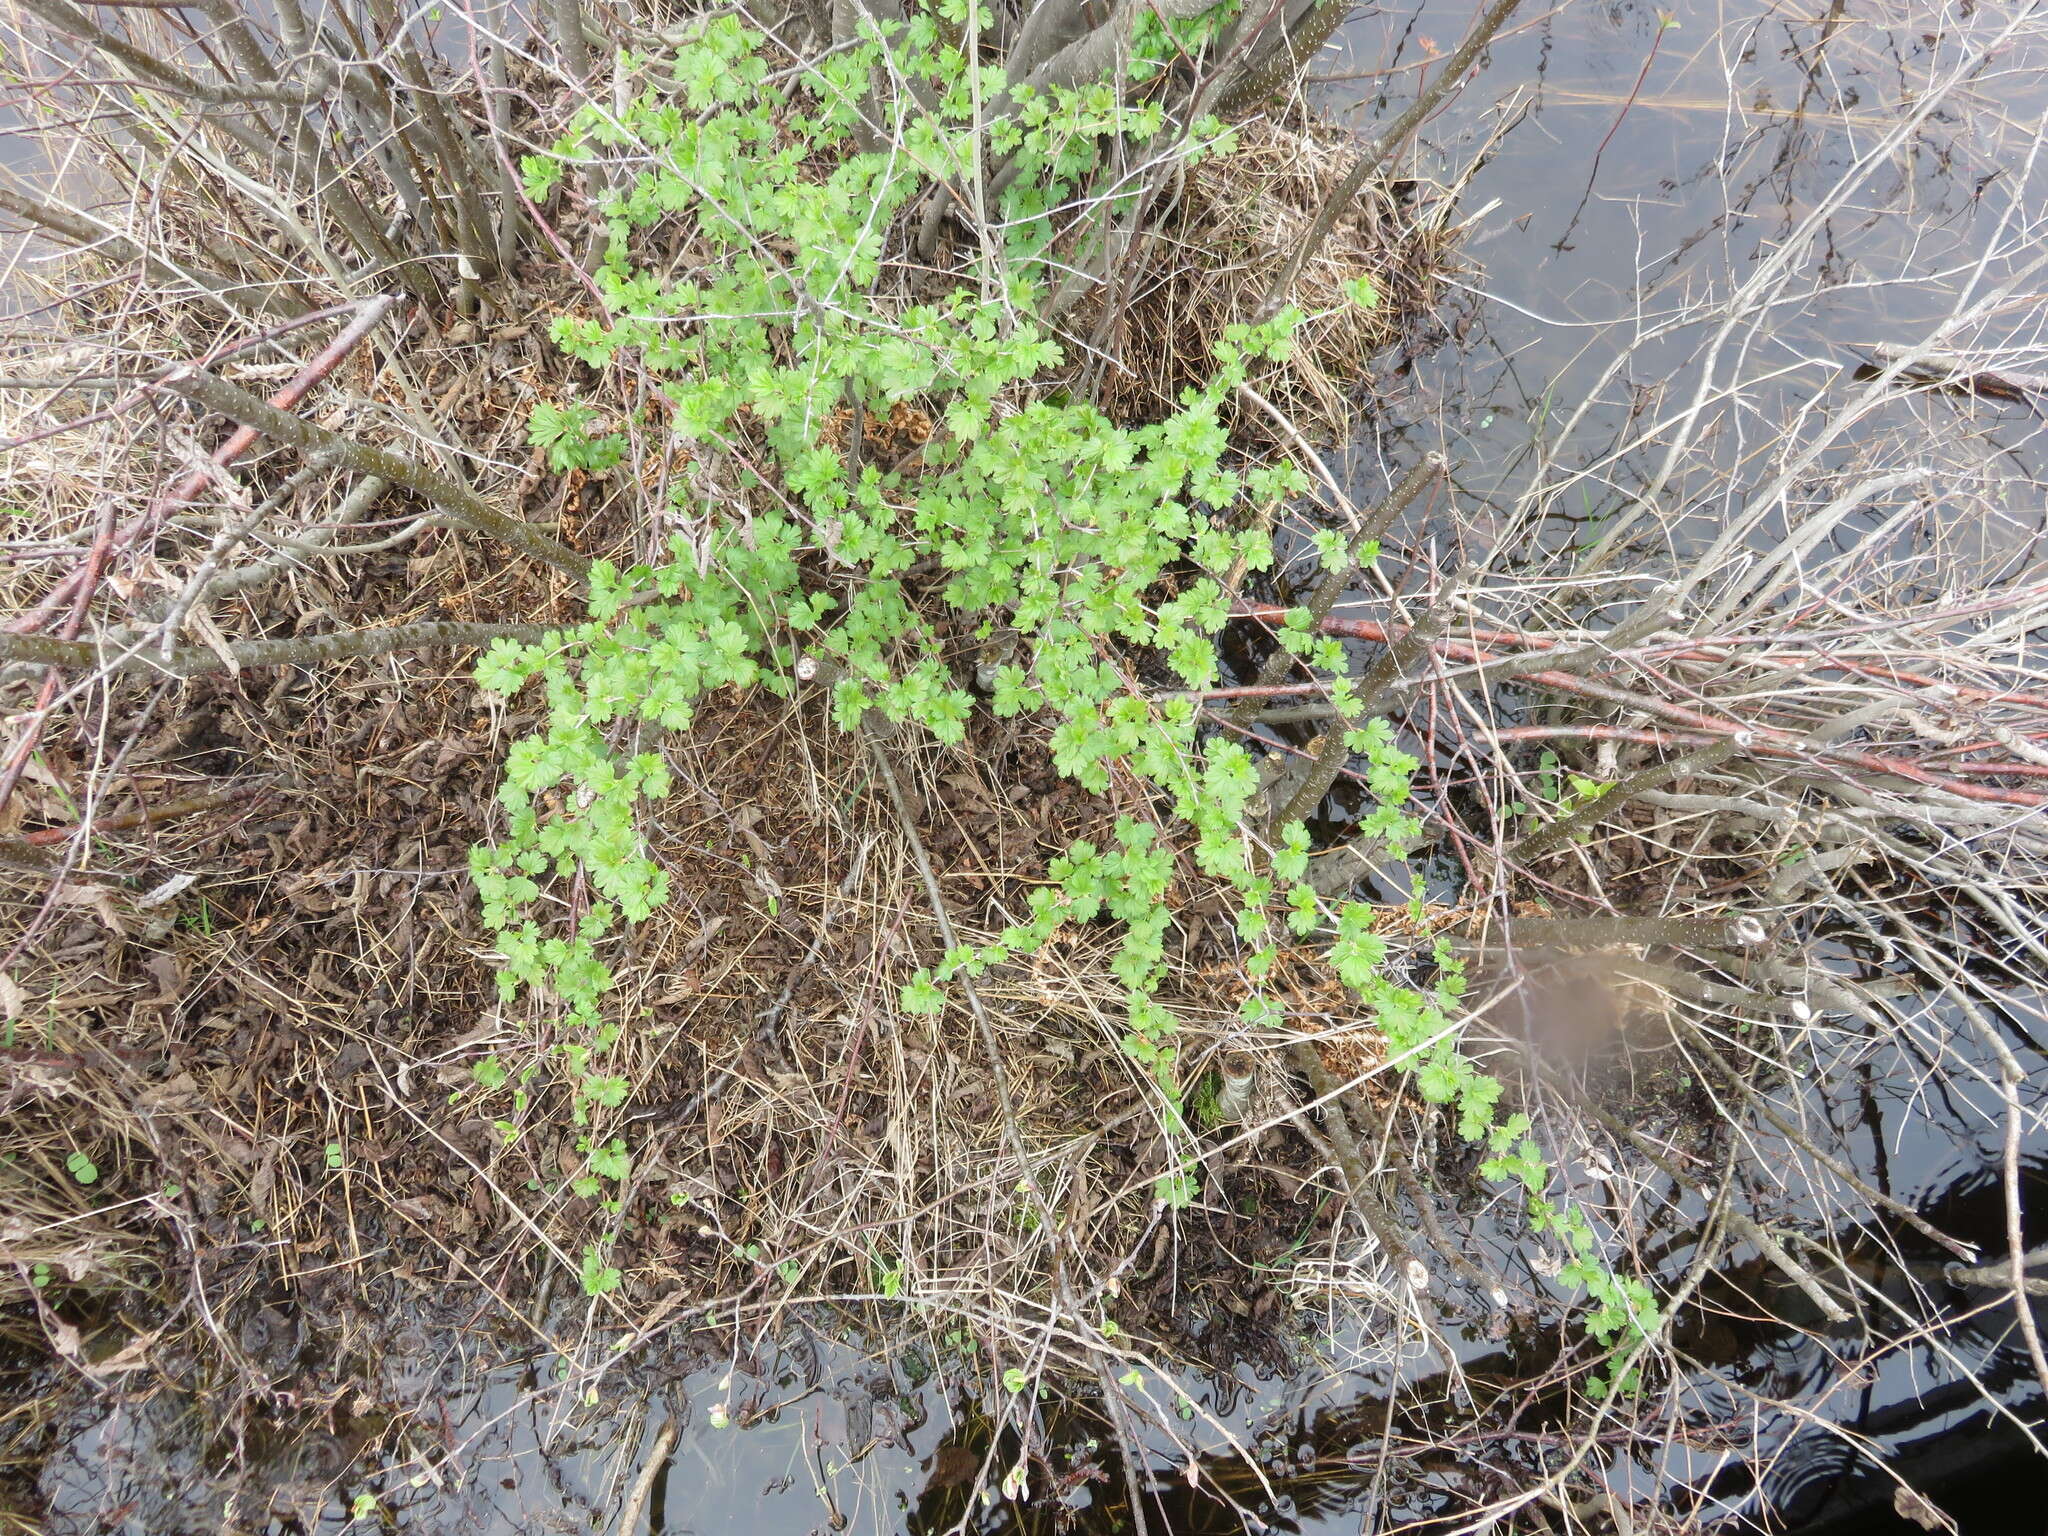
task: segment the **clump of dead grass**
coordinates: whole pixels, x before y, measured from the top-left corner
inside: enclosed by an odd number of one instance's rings
[[[1203,383],[1214,371],[1213,347],[1228,326],[1255,318],[1268,288],[1304,237],[1358,152],[1349,135],[1310,116],[1258,117],[1238,128],[1232,148],[1193,167],[1178,199],[1112,296],[1107,349],[1116,361],[1102,372],[1102,407],[1120,419],[1146,419],[1174,409],[1183,390]],[[1342,435],[1357,415],[1375,360],[1432,306],[1457,233],[1440,206],[1404,205],[1384,183],[1371,184],[1299,274],[1290,301],[1305,314],[1288,358],[1253,376],[1253,386],[1304,435],[1329,439]],[[1237,413],[1233,430],[1247,444],[1280,440],[1270,414],[1255,408]],[[1372,285],[1379,303],[1361,306],[1349,291],[1361,278]]]
[[[991,1061],[963,1007],[929,1019],[901,1013],[902,977],[943,948],[920,892],[916,848],[924,847],[957,905],[952,917],[963,941],[987,943],[1025,911],[1024,895],[1075,837],[1107,837],[1116,810],[1060,781],[1032,735],[1012,729],[973,752],[902,744],[894,768],[923,814],[906,830],[874,788],[861,742],[825,725],[808,702],[775,721],[736,701],[708,710],[699,731],[673,748],[684,788],[655,817],[676,900],[636,932],[624,1010],[644,1020],[624,1044],[638,1103],[659,1105],[637,1190],[649,1209],[669,1212],[628,1246],[626,1294],[644,1302],[684,1287],[838,1302],[877,1322],[906,1305],[937,1329],[967,1317],[984,1337],[1020,1348],[1053,1303],[1052,1274],[1063,1257],[1078,1284],[1108,1275],[1150,1225],[1153,1178],[1166,1169],[1155,1087],[1117,1045],[1125,1030],[1110,932],[1073,928],[1042,953],[990,971],[977,990],[992,1019],[998,1055]],[[1048,1229],[1019,1191],[1028,1177],[1050,1192],[1063,1220]],[[735,782],[729,755],[744,744],[751,771]]]

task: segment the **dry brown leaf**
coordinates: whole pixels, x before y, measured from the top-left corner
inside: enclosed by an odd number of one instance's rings
[[[274,1142],[265,1152],[261,1163],[250,1183],[247,1196],[249,1208],[256,1213],[267,1216],[274,1187],[279,1149]]]
[[[142,1007],[169,1007],[178,1002],[184,992],[183,981],[175,956],[159,951],[144,956],[143,967],[157,981],[158,995],[138,1003]]]
[[[1957,1529],[1955,1521],[1935,1506],[1919,1492],[1904,1483],[1895,1486],[1892,1502],[1895,1514],[1910,1521],[1927,1531],[1945,1531],[1953,1534]]]
[[[233,651],[231,643],[202,608],[196,608],[187,615],[187,628],[221,660],[231,676],[240,676],[241,666]]]
[[[126,931],[116,907],[109,887],[79,881],[75,876],[67,879],[52,892],[50,898],[55,905],[90,908],[99,916],[104,926],[114,933],[125,935]]]
[[[101,1375],[125,1373],[147,1368],[147,1352],[163,1331],[159,1329],[138,1335],[113,1354],[92,1364],[92,1371]]]
[[[190,1072],[181,1073],[141,1092],[136,1101],[139,1109],[170,1109],[188,1107],[196,1101],[201,1090]]]
[[[46,1312],[45,1321],[53,1350],[59,1357],[83,1363],[82,1337],[79,1330],[52,1312]]]

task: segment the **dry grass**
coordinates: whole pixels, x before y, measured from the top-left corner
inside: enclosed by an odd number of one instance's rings
[[[1230,151],[1200,163],[1187,177],[1180,196],[1121,281],[1106,347],[1119,363],[1102,371],[1103,407],[1119,419],[1155,417],[1177,407],[1181,393],[1211,375],[1214,345],[1226,327],[1252,314],[1358,151],[1348,137],[1298,115],[1256,118],[1242,126]],[[1267,365],[1251,382],[1302,433],[1324,440],[1341,438],[1369,395],[1374,360],[1431,311],[1456,238],[1448,201],[1403,205],[1383,183],[1371,185],[1297,278],[1291,302],[1305,314],[1287,361]],[[1273,443],[1276,423],[1262,410],[1240,412],[1233,429],[1246,444]],[[1355,303],[1346,288],[1361,278],[1372,284],[1380,302],[1370,309]]]

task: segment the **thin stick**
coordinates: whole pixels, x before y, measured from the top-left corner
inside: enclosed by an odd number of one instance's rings
[[[1936,1228],[1909,1205],[1876,1188],[1840,1159],[1833,1157],[1773,1110],[1768,1101],[1719,1055],[1710,1036],[1702,1039],[1699,1057],[1743,1097],[1753,1111],[1781,1135],[1843,1181],[1874,1206],[1887,1210],[1925,1237],[1965,1260],[1975,1261],[1974,1249]],[[1696,1025],[1686,1025],[1690,1032],[1701,1034]]]
[[[2009,1050],[2002,1050],[2001,1090],[2007,1105],[2003,1166],[2003,1186],[2010,1253],[2008,1270],[2015,1313],[2039,1382],[2048,1392],[2048,1361],[2029,1298],[2030,1285],[2026,1270],[2020,1185],[2021,1115],[2018,1084],[2025,1080]]]
[[[621,1508],[621,1515],[615,1527],[616,1536],[638,1536],[641,1516],[655,1482],[659,1479],[678,1437],[674,1418],[665,1419],[657,1431],[647,1456]]]
[[[1603,154],[1638,99],[1644,82],[1658,54],[1665,31],[1677,25],[1675,18],[1660,15],[1658,26],[1643,64],[1624,103],[1599,145],[1592,160],[1586,187],[1563,236],[1558,237],[1560,248],[1576,226],[1596,183]]]
[[[1392,1214],[1370,1187],[1370,1177],[1341,1103],[1343,1091],[1310,1043],[1298,1040],[1289,1048],[1292,1061],[1308,1080],[1322,1108],[1331,1153],[1354,1210],[1390,1259],[1405,1264],[1417,1262],[1413,1249],[1402,1234]],[[1295,1128],[1307,1132],[1304,1109],[1294,1117]]]
[[[10,801],[38,743],[60,685],[61,673],[51,666],[42,679],[35,708],[29,716],[21,736],[0,774],[0,808]],[[91,597],[104,571],[113,540],[113,504],[110,500],[101,506],[99,531],[81,570],[83,576],[57,643],[70,643],[81,629]]]

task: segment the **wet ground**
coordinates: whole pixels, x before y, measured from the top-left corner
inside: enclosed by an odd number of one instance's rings
[[[1552,542],[1642,551],[1617,512],[1664,472],[1661,428],[1690,414],[1696,451],[1662,490],[1681,511],[1656,536],[1682,549],[1724,529],[1780,430],[1890,344],[1915,341],[1961,304],[1987,300],[1966,341],[1991,336],[2040,372],[2041,308],[1997,291],[2023,264],[2029,210],[2048,205],[2048,179],[2026,136],[2048,103],[2048,50],[2007,54],[1904,134],[1929,85],[1997,30],[1992,11],[1744,5],[1680,10],[1617,3],[1525,9],[1472,88],[1430,124],[1408,169],[1441,181],[1480,160],[1462,194],[1472,263],[1439,335],[1390,360],[1373,426],[1348,454],[1350,479],[1368,497],[1431,447],[1455,459],[1461,504],[1508,520],[1537,488]],[[275,1445],[219,1444],[170,1399],[83,1414],[41,1479],[54,1532],[151,1533],[243,1523],[306,1532],[885,1532],[1123,1527],[1122,1474],[1097,1427],[1050,1425],[1064,1486],[1032,1508],[969,1499],[1014,1457],[932,1374],[964,1341],[928,1338],[880,1359],[831,1338],[833,1319],[812,1315],[772,1350],[770,1320],[715,1335],[675,1327],[616,1367],[566,1303],[535,1319],[558,1347],[475,1316],[441,1315],[432,1282],[394,1280],[388,1307],[412,1322],[372,1361],[302,1358],[294,1336],[256,1340],[305,1386],[303,1414]],[[1610,1484],[1715,1518],[1824,1531],[1920,1530],[1900,1479],[1971,1531],[2009,1530],[2013,1498],[2048,1486],[2033,1434],[2044,1404],[2003,1294],[1950,1281],[1946,1253],[1847,1197],[1805,1214],[1865,1257],[1868,1315],[1906,1346],[1874,1348],[1875,1332],[1821,1320],[1767,1265],[1724,1270],[1676,1329],[1691,1369],[1662,1408],[1663,1444],[1618,1435],[1596,1451]],[[1374,1531],[1467,1508],[1472,1485],[1511,1487],[1564,1445],[1539,1398],[1511,1434],[1466,1447],[1410,1433],[1456,1416],[1476,1384],[1519,1379],[1554,1346],[1539,1337],[1467,1338],[1455,1363],[1408,1344],[1402,1321],[1340,1309],[1297,1321],[1294,1371],[1145,1384],[1166,1411],[1144,1477],[1155,1532]],[[1930,1078],[1923,1039],[1968,1034],[1956,1010],[1927,996],[1885,1040],[1830,1039],[1804,1107],[1851,1149],[1860,1173],[1958,1238],[2004,1251],[2003,1110],[1992,1070]],[[1878,412],[1820,455],[1855,461],[1936,409],[1966,413],[1967,470],[2005,511],[1945,532],[1944,567],[1979,582],[2035,561],[2042,531],[2041,421],[2029,406],[1922,398]],[[1362,15],[1320,66],[1324,104],[1389,117],[1463,32],[1473,7],[1435,2]],[[1654,1210],[1636,1239],[1668,1282],[1684,1275],[1702,1210],[1679,1199]],[[1997,1023],[2028,1074],[2022,1107],[2034,1108],[2048,1084],[2041,999],[2018,993]],[[1537,1255],[1503,1240],[1494,1256],[1520,1287],[1545,1291]],[[392,1413],[411,1412],[408,1456],[363,1459]],[[1784,1150],[1754,1126],[1741,1155],[1759,1187]],[[1809,252],[1783,284],[1745,292],[1781,250],[1804,242]],[[1453,544],[1470,532],[1437,510],[1412,531]],[[2047,1146],[2028,1143],[2025,1181],[2048,1183]],[[1738,293],[1756,314],[1724,332]]]
[[[552,1352],[394,1286],[393,1299],[410,1321],[373,1360],[322,1360],[281,1324],[274,1365],[310,1406],[261,1444],[214,1437],[168,1394],[86,1411],[41,1478],[55,1533],[215,1530],[230,1515],[253,1529],[465,1533],[613,1530],[710,1533],[917,1532],[1124,1528],[1121,1470],[1099,1424],[1046,1425],[1065,1486],[1032,1507],[968,1498],[1015,1459],[970,1406],[934,1381],[933,1359],[960,1355],[959,1338],[913,1342],[880,1359],[817,1331],[831,1320],[813,1312],[767,1344],[769,1327],[673,1332],[616,1368],[599,1342]],[[1609,1485],[1745,1529],[1908,1531],[1895,1503],[1901,1479],[1970,1531],[2008,1531],[2014,1490],[2048,1486],[2029,1426],[2042,1423],[2044,1401],[2002,1290],[1951,1280],[1948,1255],[1891,1218],[1839,1210],[1812,1216],[1841,1240],[1866,1283],[1861,1322],[1832,1326],[1762,1261],[1725,1265],[1678,1318],[1673,1339],[1690,1364],[1648,1437],[1618,1430],[1599,1449]],[[1343,1309],[1298,1321],[1295,1370],[1147,1380],[1144,1391],[1164,1408],[1144,1479],[1152,1529],[1184,1534],[1266,1528],[1335,1535],[1458,1516],[1478,1482],[1510,1491],[1571,1440],[1538,1393],[1512,1433],[1474,1433],[1462,1453],[1456,1426],[1473,1396],[1529,1378],[1555,1342],[1521,1330],[1497,1340],[1466,1329],[1453,1363],[1403,1336],[1398,1320]],[[1864,1055],[1847,1080],[1815,1083],[1812,1111],[1850,1117],[1883,1184],[1952,1236],[2002,1252],[2001,1104],[1991,1081],[1922,1092],[1909,1040]],[[1701,1208],[1681,1199],[1639,1236],[1672,1287],[1684,1274]],[[2030,1001],[2005,1020],[2037,1086],[2048,1079],[2040,1011]],[[1512,1285],[1542,1289],[1535,1256],[1496,1233],[1494,1257]],[[359,1456],[396,1413],[410,1415],[409,1458]],[[547,1320],[561,1340],[584,1339],[585,1308],[562,1305]],[[1758,1132],[1748,1174],[1759,1184],[1786,1150]],[[2029,1207],[2048,1192],[2048,1164],[2030,1152],[2022,1172]],[[1914,1010],[1911,1028],[1953,1029],[1961,1020],[1932,1003]],[[2027,1243],[2048,1239],[2048,1223],[2028,1223]]]

